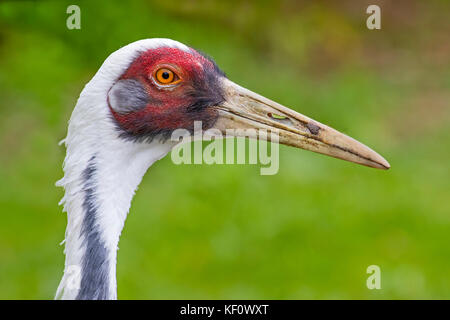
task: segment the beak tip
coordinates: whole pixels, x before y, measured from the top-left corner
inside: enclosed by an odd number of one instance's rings
[[[379,156],[379,157],[376,161],[372,161],[377,164],[376,165],[375,167],[379,169],[386,170],[390,169],[391,166],[390,166],[389,162],[384,159],[383,157]]]
[[[390,165],[386,160],[384,164],[381,164],[385,167],[382,169],[386,170],[390,169],[391,166]]]
[[[389,170],[390,169],[390,165],[388,164],[386,165],[382,164],[384,165],[380,165],[379,169],[384,170]]]

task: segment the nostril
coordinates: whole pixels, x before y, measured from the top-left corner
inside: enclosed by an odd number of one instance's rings
[[[313,122],[309,122],[307,125],[308,130],[312,133],[310,134],[317,135],[319,133],[320,129],[321,128],[314,123]]]
[[[286,117],[281,115],[270,113],[267,114],[268,116],[269,117],[276,120],[285,120],[289,118]]]

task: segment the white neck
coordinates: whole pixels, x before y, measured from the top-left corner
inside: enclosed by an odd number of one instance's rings
[[[64,163],[64,177],[56,184],[65,188],[65,195],[61,202],[68,216],[65,243],[65,251],[66,257],[64,275],[57,290],[56,298],[71,299],[116,299],[116,258],[118,241],[135,191],[147,169],[157,160],[165,156],[173,148],[174,142],[162,143],[156,141],[149,143],[140,143],[127,140],[120,136],[120,130],[114,122],[107,103],[108,91],[138,55],[149,49],[164,46],[176,47],[186,51],[190,49],[176,41],[165,39],[144,39],[125,46],[110,55],[92,79],[85,87],[81,93],[71,117],[65,142],[67,151]]]
[[[66,189],[65,206],[68,216],[65,244],[66,259],[64,276],[58,289],[57,296],[66,299],[116,299],[116,255],[119,238],[136,189],[149,166],[164,156],[170,151],[171,145],[154,142],[150,145],[119,141],[91,155],[87,162],[79,163],[79,168],[74,168],[73,175],[66,175],[62,181]]]

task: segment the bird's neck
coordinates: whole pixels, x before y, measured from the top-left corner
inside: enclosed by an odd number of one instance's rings
[[[96,150],[97,145],[82,149],[74,148],[67,144],[67,154],[65,162],[65,175],[59,184],[65,187],[65,195],[63,199],[68,217],[65,242],[65,250],[66,258],[64,275],[57,292],[57,298],[70,299],[116,299],[116,260],[119,238],[135,191],[145,173],[150,165],[167,154],[172,146],[168,144],[153,143],[149,145],[119,140],[101,143],[101,147]]]

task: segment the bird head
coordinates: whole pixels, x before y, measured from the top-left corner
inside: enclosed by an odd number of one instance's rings
[[[226,77],[213,61],[200,54],[192,49],[186,50],[165,46],[145,51],[136,58],[125,72],[109,91],[108,102],[115,120],[124,131],[124,136],[139,140],[151,140],[156,137],[167,139],[175,129],[186,129],[193,132],[194,121],[201,121],[204,130],[213,127],[219,116],[218,106],[222,105],[225,100],[222,82]]]
[[[183,128],[193,133],[195,121],[201,121],[203,130],[214,128],[224,133],[228,129],[261,129],[278,132],[279,143],[309,150],[371,167],[386,169],[390,167],[385,159],[365,145],[329,127],[240,86],[229,80],[213,60],[193,49],[171,40],[152,39],[154,44],[134,51],[130,62],[108,90],[107,97],[107,104],[122,138],[144,143],[157,138],[167,139],[174,130]]]

